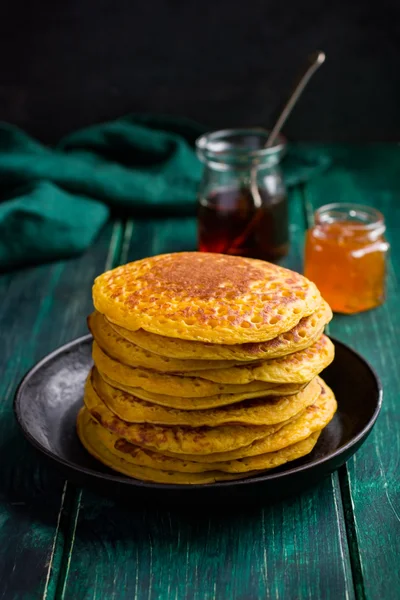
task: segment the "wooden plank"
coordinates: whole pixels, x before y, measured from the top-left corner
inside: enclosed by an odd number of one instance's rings
[[[101,500],[84,490],[69,562],[69,567],[61,596],[65,600],[104,598],[142,600],[161,599],[221,599],[296,598],[353,599],[354,593],[337,476],[322,481],[313,491],[275,505],[244,512],[238,507],[237,514],[223,515],[210,511],[209,515],[185,515],[163,510],[161,493],[159,510],[128,510],[109,500]],[[144,221],[131,228],[132,239],[128,254],[128,259],[137,259],[147,255],[193,247],[195,226],[192,220],[167,219],[161,222]],[[292,250],[286,264],[300,269],[304,226],[301,197],[293,194],[291,200]]]
[[[86,331],[85,318],[91,307],[91,286],[94,276],[103,270],[112,240],[112,253],[117,245],[121,227],[107,226],[92,249],[79,259],[20,271],[0,277],[0,325],[2,348],[0,355],[0,434],[1,443],[0,484],[0,598],[10,599],[53,598],[63,548],[68,506],[71,493],[63,480],[57,477],[42,463],[18,430],[12,412],[12,400],[16,385],[29,367],[51,350]]]
[[[400,288],[398,275],[400,268],[400,207],[398,201],[400,190],[398,175],[399,148],[396,162],[393,147],[392,160],[385,160],[385,153],[376,154],[375,161],[372,149],[358,150],[356,159],[351,155],[355,152],[342,153],[333,148],[333,154],[337,163],[337,170],[307,185],[307,198],[311,207],[335,201],[364,203],[376,207],[386,215],[387,235],[392,247],[388,273],[387,300],[382,307],[366,313],[350,316],[335,316],[331,326],[332,334],[352,346],[374,366],[384,385],[384,399],[382,413],[371,435],[365,444],[341,472],[341,480],[346,508],[347,524],[352,540],[352,561],[355,569],[358,597],[370,600],[400,597],[400,494],[398,461],[400,456],[399,401],[400,377],[398,362],[400,351]]]

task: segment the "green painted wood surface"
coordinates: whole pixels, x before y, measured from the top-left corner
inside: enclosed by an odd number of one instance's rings
[[[65,342],[86,332],[85,317],[91,306],[91,283],[95,275],[103,270],[109,255],[113,229],[110,225],[104,231],[95,246],[81,259],[17,272],[0,278],[0,325],[2,348],[0,355],[0,515],[0,598],[7,600],[20,599],[53,598],[65,544],[65,532],[68,526],[71,490],[62,479],[57,477],[41,462],[18,430],[12,414],[12,398],[17,384],[28,368],[50,351]],[[118,227],[114,227],[113,247],[118,241]]]
[[[352,346],[364,356],[376,370],[384,385],[384,398],[382,412],[370,437],[357,454],[349,461],[340,474],[348,515],[349,526],[352,530],[354,562],[359,597],[369,600],[400,598],[400,373],[399,369],[400,339],[400,151],[396,161],[385,160],[385,152],[377,164],[371,165],[368,155],[371,149],[346,150],[333,148],[337,163],[343,166],[307,185],[306,197],[310,209],[335,201],[364,203],[379,209],[385,215],[387,227],[387,237],[391,245],[390,261],[388,269],[387,298],[384,305],[372,311],[353,316],[335,316],[330,329],[332,334]]]
[[[313,598],[336,599],[354,598],[354,593],[340,492],[337,475],[333,475],[311,491],[298,498],[252,511],[238,511],[237,515],[217,515],[210,506],[210,515],[179,515],[163,510],[160,496],[160,510],[128,511],[109,501],[102,501],[86,491],[82,495],[66,581],[62,598],[66,600],[105,598],[141,600],[204,599]],[[144,221],[126,230],[131,237],[128,254],[129,260],[173,250],[177,251],[196,246],[194,220],[172,219],[160,222]],[[304,226],[304,215],[301,196],[297,192],[291,199],[292,249],[286,265],[301,270]]]
[[[384,151],[377,163],[365,169],[367,149],[331,148],[336,161],[344,166],[309,183],[302,196],[298,191],[291,196],[291,231],[293,246],[286,265],[301,271],[305,218],[317,205],[331,201],[359,201],[378,206],[386,215],[392,249],[386,304],[378,310],[352,317],[335,317],[330,332],[357,349],[371,361],[383,380],[385,391],[383,412],[371,437],[348,465],[300,497],[257,509],[220,514],[194,515],[156,510],[129,509],[66,483],[41,463],[17,430],[11,414],[11,402],[15,387],[22,374],[45,353],[86,330],[85,317],[90,310],[90,287],[94,276],[114,260],[122,262],[161,252],[196,248],[194,219],[140,221],[106,229],[94,248],[81,259],[14,273],[0,278],[0,326],[2,346],[0,371],[0,599],[162,599],[317,599],[395,600],[400,597],[399,558],[400,554],[399,427],[399,357],[400,181],[396,160],[388,159]]]

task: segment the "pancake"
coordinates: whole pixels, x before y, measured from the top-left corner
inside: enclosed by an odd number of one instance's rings
[[[310,346],[322,335],[324,327],[332,318],[332,311],[326,302],[322,301],[317,310],[307,317],[303,317],[294,328],[268,341],[230,345],[206,343],[162,336],[148,332],[143,329],[131,331],[110,322],[109,323],[119,335],[150,352],[173,359],[197,359],[215,361],[231,360],[240,361],[268,360],[302,350]]]
[[[145,390],[142,388],[128,386],[122,383],[117,382],[108,377],[105,373],[100,372],[101,378],[113,387],[125,391],[129,394],[136,397],[158,405],[181,409],[188,411],[195,410],[201,410],[220,407],[238,403],[246,399],[259,398],[266,395],[265,390],[244,393],[230,394],[220,394],[203,397],[194,397],[192,398],[159,394]],[[268,396],[284,396],[293,395],[304,389],[305,385],[293,384],[278,385],[272,384],[267,392]]]
[[[104,433],[100,425],[90,418],[89,413],[83,408],[78,415],[77,426],[78,435],[82,443],[89,453],[104,464],[117,471],[134,478],[141,480],[159,483],[180,484],[207,484],[219,481],[225,481],[239,479],[250,475],[254,476],[259,474],[263,471],[253,470],[244,474],[225,473],[218,471],[210,471],[198,473],[188,473],[154,469],[138,465],[129,461],[131,454],[124,454],[117,451],[111,452],[107,446],[103,443]],[[313,434],[310,438],[290,447],[272,454],[264,459],[264,469],[276,467],[307,454],[312,450],[318,438],[318,434]],[[114,437],[111,433],[108,445],[111,448]],[[103,439],[100,441],[98,433],[100,431]]]
[[[168,337],[221,344],[231,344],[266,341],[290,330],[304,317],[312,314],[321,303],[321,296],[316,286],[300,274],[260,260],[210,253],[184,252],[173,254],[165,254],[127,264],[107,272],[96,278],[93,288],[93,300],[96,309],[107,317],[112,323],[133,331],[140,329]]]
[[[196,474],[177,473],[164,471],[159,471],[135,465],[111,453],[103,444],[99,442],[97,431],[101,428],[99,424],[92,419],[84,407],[78,414],[77,425],[77,432],[81,442],[88,452],[95,458],[112,469],[130,477],[135,478],[139,480],[167,484],[207,484],[216,482],[243,478],[243,475],[236,476],[224,473],[216,472],[211,472]]]
[[[186,377],[173,375],[142,368],[136,368],[120,363],[107,355],[102,351],[94,340],[92,352],[93,360],[100,372],[105,374],[115,381],[134,387],[141,387],[146,390],[167,395],[189,397],[200,397],[213,395],[222,393],[226,394],[242,393],[258,391],[262,391],[266,393],[272,384],[259,381],[255,381],[244,385],[236,385],[217,383],[197,377]]]
[[[215,463],[190,462],[185,459],[173,458],[135,446],[115,436],[109,437],[109,432],[99,429],[99,440],[109,449],[111,453],[133,464],[163,471],[171,471],[187,473],[201,473],[209,471],[219,471],[229,473],[246,473],[253,471],[260,471],[275,468],[289,461],[298,459],[312,450],[319,436],[320,431],[315,432],[303,440],[293,445],[287,446],[277,451],[235,460]]]
[[[102,379],[95,369],[88,377],[86,393],[91,395],[95,394],[94,401],[98,402],[102,401],[114,414],[124,421],[132,423],[148,423],[162,425],[178,425],[190,427],[231,425],[235,424],[264,425],[270,425],[280,423],[292,418],[307,407],[313,404],[320,393],[320,387],[316,379],[301,392],[292,396],[268,397],[248,401],[222,408],[196,411],[196,410],[189,411],[165,407],[149,403],[118,389],[112,387]]]
[[[198,360],[192,359],[186,360],[170,358],[155,354],[131,342],[117,332],[101,314],[95,311],[87,319],[89,329],[97,343],[104,352],[118,361],[133,367],[142,367],[157,370],[163,372],[181,372],[231,367],[238,364],[238,361],[216,361]]]
[[[321,392],[315,403],[309,406],[296,417],[288,421],[277,431],[247,446],[234,451],[204,455],[188,454],[177,454],[165,452],[164,455],[183,460],[205,463],[218,463],[222,461],[229,461],[258,455],[273,452],[294,444],[307,438],[314,433],[322,430],[332,419],[337,409],[337,403],[333,392],[321,378],[317,378],[321,388]]]
[[[216,369],[190,372],[191,377],[197,376],[217,383],[242,385],[257,381],[263,381],[269,383],[305,383],[310,381],[332,362],[334,355],[334,345],[327,336],[322,335],[313,345],[306,349],[283,357],[260,363],[256,365],[236,366],[225,369]]]
[[[166,426],[154,425],[146,423],[129,423],[118,418],[106,406],[87,384],[85,389],[84,402],[92,417],[106,429],[133,444],[158,451],[162,453],[166,451],[178,454],[209,454],[215,452],[225,452],[249,445],[258,439],[265,437],[276,430],[276,425],[255,426],[249,425],[223,425],[219,427],[200,427]]]

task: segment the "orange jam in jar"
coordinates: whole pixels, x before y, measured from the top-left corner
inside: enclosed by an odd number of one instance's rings
[[[305,276],[315,282],[324,298],[335,312],[351,314],[371,309],[381,304],[385,296],[385,283],[386,257],[389,245],[384,236],[385,228],[384,217],[379,211],[363,205],[334,203],[322,207],[315,212],[315,226],[307,232],[305,252]]]

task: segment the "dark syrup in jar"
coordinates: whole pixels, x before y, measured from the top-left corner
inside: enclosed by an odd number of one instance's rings
[[[256,208],[250,190],[246,189],[222,189],[212,192],[206,199],[200,198],[198,213],[198,224],[199,246],[200,251],[230,254],[266,260],[275,260],[286,255],[289,249],[287,197],[283,194],[271,196],[265,189],[258,189],[263,203],[260,208]]]

